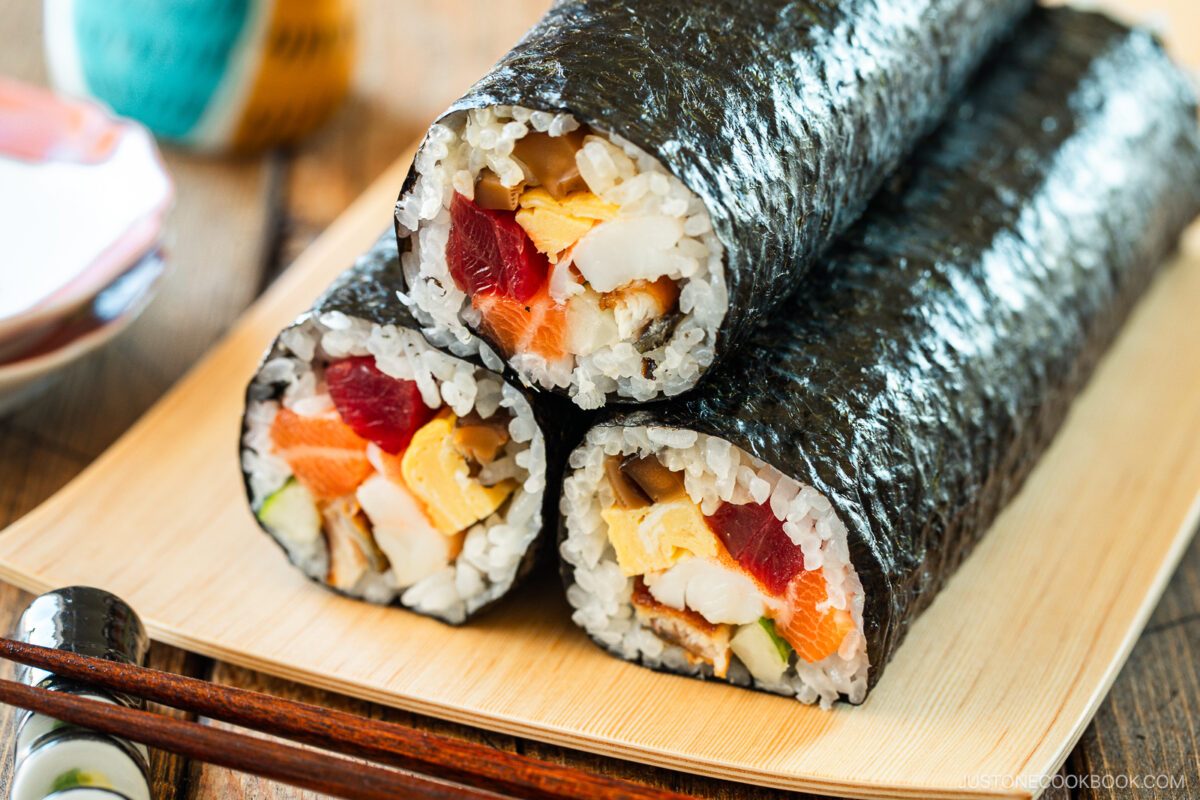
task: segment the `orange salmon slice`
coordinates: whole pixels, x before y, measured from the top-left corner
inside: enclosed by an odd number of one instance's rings
[[[811,663],[819,661],[836,652],[847,635],[853,628],[853,622],[848,610],[830,608],[821,613],[817,607],[828,600],[825,581],[822,570],[802,572],[789,583],[786,592],[787,606],[775,617],[776,630],[795,650],[804,661]]]
[[[472,299],[472,305],[482,313],[482,329],[509,357],[518,352],[535,354],[552,363],[565,357],[566,306],[556,304],[549,294],[548,285],[544,285],[526,304],[498,294],[477,294]]]
[[[335,411],[313,416],[303,416],[285,408],[279,411],[272,424],[270,434],[276,454],[286,461],[297,480],[318,499],[326,500],[338,498],[352,493],[374,470],[366,456],[367,442],[346,425]]]

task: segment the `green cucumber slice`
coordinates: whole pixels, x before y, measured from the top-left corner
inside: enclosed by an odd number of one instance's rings
[[[763,616],[756,622],[740,626],[732,638],[730,644],[732,650],[755,678],[766,683],[778,683],[788,668],[791,648],[776,632],[773,621]]]
[[[283,486],[264,501],[257,515],[261,523],[280,538],[289,549],[301,550],[315,545],[321,536],[322,520],[314,498],[309,491],[294,478],[290,478]]]

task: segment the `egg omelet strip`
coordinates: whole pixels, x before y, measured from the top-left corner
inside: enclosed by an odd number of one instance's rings
[[[457,418],[448,410],[444,410],[416,432],[401,461],[401,475],[408,489],[421,501],[432,524],[443,534],[454,535],[493,513],[516,488],[516,482],[509,479],[492,486],[484,486],[468,477],[469,471],[466,461],[453,446],[453,434]]]
[[[531,188],[523,192],[519,199],[519,208],[515,215],[515,220],[524,230],[539,251],[546,254],[551,264],[556,264],[561,253],[573,245],[596,224],[613,219],[618,211],[618,207],[602,201],[591,192],[584,191],[571,193],[559,201],[543,188]]]

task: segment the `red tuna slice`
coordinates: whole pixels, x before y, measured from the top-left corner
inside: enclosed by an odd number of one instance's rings
[[[713,515],[705,517],[709,526],[720,539],[731,556],[754,578],[776,596],[782,596],[793,578],[804,571],[804,563],[801,549],[793,543],[784,531],[782,522],[776,518],[768,504],[743,504],[723,503]]]
[[[371,356],[349,358],[332,364],[325,370],[325,380],[336,408],[343,421],[358,435],[376,444],[387,453],[395,455],[404,452],[416,431],[434,416],[435,412],[424,404],[416,381],[393,378],[379,370]]]
[[[449,270],[457,286],[472,297],[482,293],[500,295],[522,303],[530,299],[546,281],[548,266],[546,256],[539,252],[510,211],[483,209],[456,192],[451,205],[451,226],[446,251]]]

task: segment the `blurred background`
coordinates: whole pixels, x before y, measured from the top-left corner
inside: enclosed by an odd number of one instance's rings
[[[270,280],[418,137],[444,106],[477,78],[547,9],[550,0],[505,0],[502,11],[480,12],[493,5],[471,0],[337,0],[352,27],[353,54],[347,94],[328,122],[295,144],[247,154],[213,154],[162,141],[163,161],[175,185],[175,200],[163,234],[169,267],[149,308],[113,345],[69,368],[35,406],[17,412],[4,423],[5,428],[23,434],[18,445],[11,436],[0,436],[0,462],[9,460],[5,447],[37,448],[22,458],[62,458],[64,449],[87,461],[96,455],[207,349]],[[0,0],[0,77],[49,87],[42,3],[33,0]],[[0,482],[0,507],[28,507],[28,496],[45,496],[62,478],[40,475]],[[136,12],[155,7],[247,7],[247,1],[197,0],[187,3],[102,0],[94,5]],[[258,42],[281,60],[305,58],[307,47],[294,36]],[[153,122],[169,117],[150,104],[142,115]],[[211,35],[198,46],[220,50],[219,36]],[[130,62],[119,67],[135,76],[144,66]],[[296,7],[328,6],[325,0],[303,0]],[[270,120],[252,138],[270,139]],[[301,106],[311,85],[296,84]],[[389,209],[381,208],[380,229],[386,227]],[[23,488],[23,480],[49,481]]]

